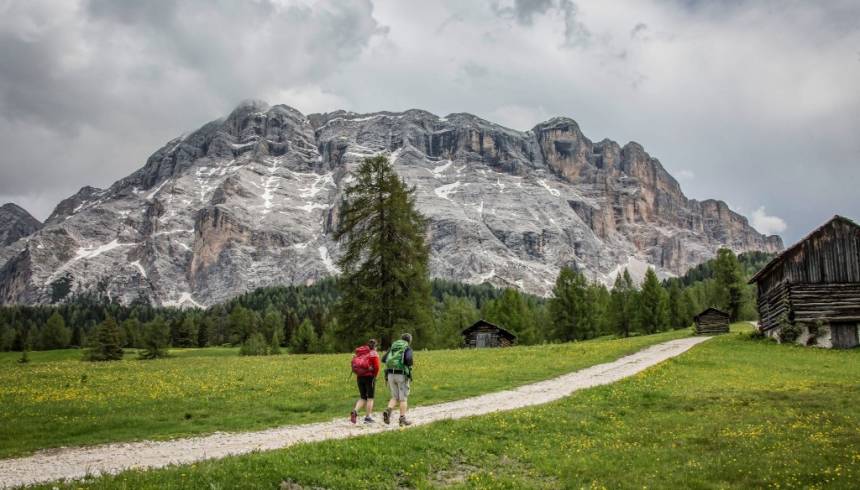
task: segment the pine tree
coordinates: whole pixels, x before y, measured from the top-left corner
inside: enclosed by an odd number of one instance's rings
[[[45,327],[42,332],[42,340],[41,344],[43,349],[63,349],[68,347],[71,337],[71,332],[66,326],[63,318],[58,311],[54,311],[47,321]]]
[[[441,313],[436,323],[436,329],[433,336],[433,348],[455,348],[463,345],[462,331],[471,325],[480,318],[480,313],[469,298],[460,298],[445,294],[441,306]]]
[[[590,304],[590,313],[593,319],[593,332],[591,338],[613,332],[610,324],[610,307],[611,297],[609,292],[603,284],[597,283],[593,283],[588,286],[586,293],[587,304]]]
[[[272,339],[270,343],[269,354],[274,355],[281,355],[281,350],[282,334],[280,329],[275,329],[272,334]]]
[[[594,337],[596,320],[593,305],[589,303],[588,284],[586,278],[580,272],[576,272],[568,267],[563,267],[558,276],[553,291],[553,295],[549,302],[549,307],[555,328],[555,338],[562,341],[570,341]]]
[[[230,334],[230,342],[235,345],[243,343],[254,333],[258,330],[257,320],[254,312],[240,305],[236,305],[229,314]]]
[[[668,324],[669,313],[668,312],[668,295],[660,283],[653,269],[649,268],[646,274],[639,297],[638,306],[638,311],[639,327],[646,333],[655,333]]]
[[[137,347],[139,344],[139,339],[141,328],[140,322],[137,317],[130,317],[123,321],[121,325],[121,329],[123,341],[123,347]]]
[[[528,305],[520,293],[516,289],[506,288],[498,299],[486,303],[482,315],[486,320],[510,330],[518,336],[518,343],[525,345],[535,344],[543,340],[539,333]]]
[[[198,327],[195,317],[189,314],[180,322],[177,331],[175,346],[183,348],[195,347],[197,345]]]
[[[120,341],[120,331],[113,317],[109,316],[96,328],[93,344],[89,350],[85,353],[85,358],[90,361],[110,361],[122,359],[124,353]]]
[[[267,338],[272,339],[277,334],[280,343],[283,338],[284,326],[284,317],[278,310],[271,305],[269,305],[264,312],[261,323],[261,329]]]
[[[397,175],[385,156],[378,156],[364,160],[355,173],[355,183],[346,189],[341,209],[341,220],[335,238],[342,243],[343,256],[337,262],[342,271],[340,286],[342,293],[337,315],[342,324],[342,330],[353,343],[378,335],[383,346],[389,345],[401,330],[413,332],[416,345],[424,341],[421,331],[426,331],[432,321],[428,272],[428,249],[425,243],[426,219],[416,210],[414,188],[409,188]]]
[[[669,318],[669,323],[673,329],[676,329],[686,327],[688,323],[684,302],[683,293],[677,281],[671,281],[668,290]]]
[[[619,335],[625,337],[629,337],[634,321],[634,309],[636,297],[636,291],[631,277],[626,267],[622,273],[617,275],[610,296],[610,322],[613,330]]]
[[[320,335],[317,344],[316,352],[323,353],[330,353],[337,352],[341,347],[337,335],[340,328],[339,323],[335,317],[330,317],[324,324]],[[349,350],[348,346],[345,350]]]
[[[317,337],[313,325],[309,319],[305,319],[299,326],[294,334],[290,344],[290,346],[292,353],[309,353],[316,352],[317,348]]]
[[[730,315],[731,321],[736,321],[740,316],[741,311],[743,307],[745,288],[745,282],[743,279],[743,273],[741,265],[734,253],[730,250],[725,248],[721,248],[718,253],[714,263],[714,277],[718,290],[718,296],[719,300],[717,306],[726,310]]]
[[[170,328],[161,316],[156,316],[153,320],[144,324],[141,339],[142,349],[138,356],[143,359],[154,359],[167,357],[168,353],[167,349],[170,342]]]

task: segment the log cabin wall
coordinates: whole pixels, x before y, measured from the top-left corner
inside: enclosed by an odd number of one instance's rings
[[[767,330],[779,327],[783,320],[793,323],[812,324],[818,323],[860,323],[860,227],[848,219],[835,217],[768,265],[752,279],[757,283],[758,296],[757,303],[760,318],[759,323],[761,329]]]
[[[481,347],[508,347],[513,345],[512,341],[502,334],[498,328],[487,324],[474,328],[470,329],[466,335],[464,335],[464,346],[470,348],[474,348],[478,347],[478,335],[481,334],[489,335],[491,339],[490,345],[484,345]]]
[[[729,333],[729,315],[715,311],[708,311],[697,316],[696,321],[696,334],[704,334]]]

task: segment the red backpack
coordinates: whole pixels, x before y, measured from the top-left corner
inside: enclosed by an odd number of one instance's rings
[[[372,360],[374,352],[366,345],[364,345],[357,348],[351,362],[352,371],[359,377],[374,376],[374,364]]]

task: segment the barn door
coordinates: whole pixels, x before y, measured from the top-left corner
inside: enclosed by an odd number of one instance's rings
[[[835,323],[831,325],[831,337],[833,348],[851,348],[858,345],[858,328],[856,324],[852,323]]]
[[[478,332],[476,339],[476,348],[491,347],[492,345],[492,334],[484,332]]]

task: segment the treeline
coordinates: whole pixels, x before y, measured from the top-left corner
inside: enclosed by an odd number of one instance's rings
[[[439,279],[431,280],[432,318],[427,325],[410,325],[417,348],[456,348],[463,342],[459,332],[481,318],[516,332],[520,344],[582,340],[605,335],[628,336],[690,326],[694,315],[711,305],[727,310],[738,320],[755,320],[754,290],[744,281],[772,257],[767,254],[755,253],[736,256],[728,250],[721,250],[716,258],[694,268],[682,277],[661,281],[649,270],[642,285],[636,285],[627,271],[620,274],[611,288],[587,281],[583,274],[566,268],[558,275],[552,295],[547,299],[486,284],[474,285]],[[153,307],[143,298],[129,305],[118,304],[105,295],[93,294],[72,297],[55,306],[12,306],[0,308],[0,350],[41,350],[90,346],[96,342],[97,329],[109,320],[116,324],[119,347],[148,349],[153,358],[160,356],[164,347],[244,346],[248,353],[278,353],[281,347],[292,352],[349,352],[360,339],[341,325],[336,314],[340,293],[337,280],[329,278],[310,286],[292,286],[261,288],[205,310]],[[373,335],[373,326],[360,335]]]
[[[290,286],[261,288],[204,310],[155,307],[142,298],[129,305],[122,305],[101,294],[95,293],[68,297],[64,303],[50,306],[8,306],[0,308],[0,351],[41,350],[88,347],[95,342],[98,328],[110,319],[117,325],[120,347],[146,349],[153,336],[166,338],[163,343],[175,347],[236,346],[254,341],[251,351],[260,352],[260,343],[270,351],[273,343],[297,352],[330,352],[350,350],[351,346],[338,340],[344,336],[335,314],[335,308],[340,296],[336,280],[329,277],[311,286]],[[434,323],[446,324],[445,332],[453,332],[451,316],[459,314],[466,303],[472,308],[463,318],[473,319],[481,315],[471,311],[484,306],[501,296],[503,291],[488,284],[473,285],[438,279],[431,282],[431,293],[434,300]],[[440,334],[431,330],[421,332],[424,339],[417,344],[429,348],[458,345],[459,335]],[[530,304],[543,301],[530,295],[522,295]]]

